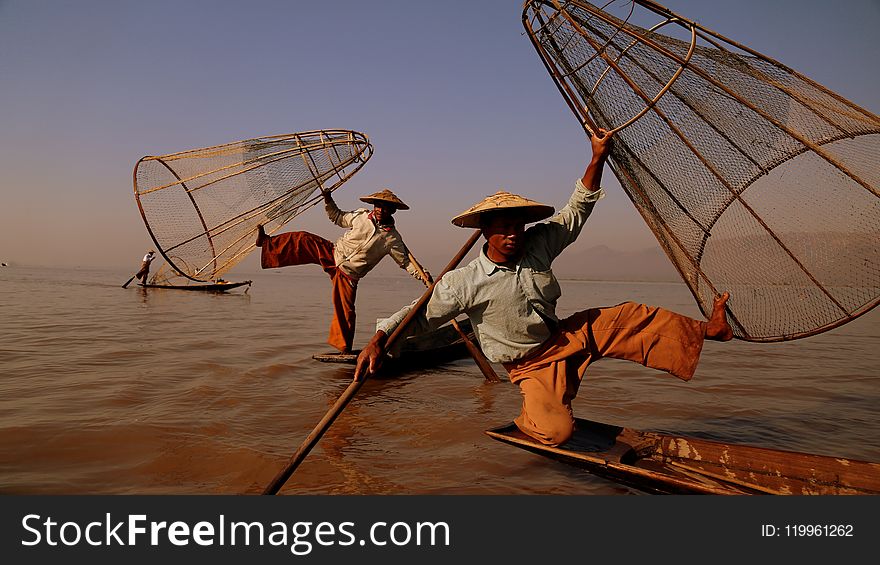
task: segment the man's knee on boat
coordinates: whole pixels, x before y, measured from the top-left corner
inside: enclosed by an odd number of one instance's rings
[[[574,432],[574,422],[560,420],[548,425],[546,424],[541,427],[526,431],[526,433],[543,444],[555,447],[563,444],[570,440]]]

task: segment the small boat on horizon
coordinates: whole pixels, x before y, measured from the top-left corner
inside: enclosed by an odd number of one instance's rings
[[[196,291],[219,292],[224,292],[247,285],[246,293],[252,283],[251,279],[246,281],[236,282],[219,281],[214,283],[177,285],[169,284],[160,284],[150,283],[137,285],[141,288],[148,289],[164,289],[185,290]]]

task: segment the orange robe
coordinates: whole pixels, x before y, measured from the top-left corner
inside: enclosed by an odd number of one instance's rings
[[[690,380],[695,372],[703,345],[706,323],[660,308],[628,302],[612,307],[588,309],[561,320],[559,329],[541,347],[524,358],[503,364],[509,374],[511,382],[519,385],[523,399],[521,414],[515,420],[516,425],[525,433],[548,445],[561,445],[570,438],[574,430],[574,419],[571,406],[587,368],[593,362],[605,357],[634,361],[648,367],[667,372],[685,381]]]

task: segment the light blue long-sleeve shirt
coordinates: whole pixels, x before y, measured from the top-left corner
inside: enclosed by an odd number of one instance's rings
[[[551,262],[576,239],[597,201],[605,195],[603,189],[588,191],[578,178],[575,189],[567,205],[555,217],[526,229],[523,255],[513,268],[504,267],[489,260],[483,249],[477,258],[464,267],[448,272],[437,284],[423,312],[416,316],[407,328],[406,335],[419,334],[436,328],[463,313],[469,317],[476,336],[486,357],[493,362],[508,362],[524,357],[541,346],[552,334],[552,326],[559,322],[555,309],[562,290],[551,269]],[[378,322],[377,329],[391,335],[415,303]]]

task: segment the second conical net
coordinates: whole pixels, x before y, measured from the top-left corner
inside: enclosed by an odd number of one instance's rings
[[[203,281],[216,280],[255,248],[257,225],[262,224],[267,233],[272,233],[312,205],[322,200],[319,189],[334,190],[360,169],[372,154],[372,146],[364,134],[347,130],[321,130],[251,139],[200,149],[140,159],[134,168],[134,195],[145,224],[158,249],[176,272],[192,280]]]

